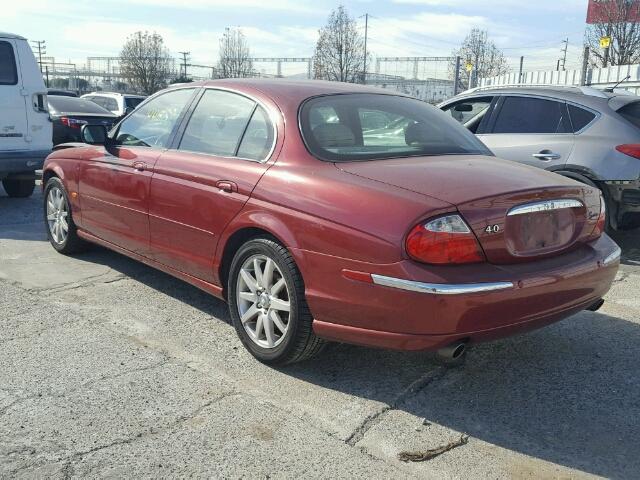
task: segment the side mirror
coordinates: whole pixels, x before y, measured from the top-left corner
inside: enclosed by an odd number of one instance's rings
[[[454,107],[454,110],[458,112],[469,112],[473,111],[473,105],[464,103],[460,104],[459,104]]]
[[[109,141],[106,127],[102,125],[89,125],[82,125],[81,130],[81,138],[82,142],[92,145],[106,145]]]

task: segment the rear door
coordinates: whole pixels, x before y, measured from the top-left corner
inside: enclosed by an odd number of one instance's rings
[[[499,98],[485,132],[477,136],[499,157],[546,169],[565,164],[574,146],[574,137],[565,102],[546,98],[517,95],[506,95]]]
[[[275,129],[265,108],[249,98],[239,94],[215,89],[205,89],[191,116],[186,123],[181,138],[177,138],[173,149],[167,151],[158,159],[151,184],[150,199],[150,241],[154,259],[161,263],[198,278],[215,282],[213,264],[217,243],[224,228],[245,204],[258,181],[268,168],[268,163],[275,141]]]
[[[27,98],[23,93],[22,81],[18,58],[16,54],[16,43],[13,39],[0,38],[0,151],[23,150],[27,148],[26,138],[28,134],[27,111]],[[3,169],[0,164],[0,171]]]
[[[162,93],[151,100],[120,124],[116,133],[115,147],[81,163],[79,178],[79,189],[82,212],[81,219],[83,228],[96,236],[128,250],[146,256],[149,252],[149,221],[148,216],[150,183],[157,159],[170,144],[179,122],[194,96],[196,88],[183,88]]]

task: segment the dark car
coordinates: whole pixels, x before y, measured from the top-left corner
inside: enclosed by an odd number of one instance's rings
[[[78,97],[77,93],[72,91],[60,89],[55,89],[49,88],[47,91],[47,95],[50,96],[59,96],[74,97]]]
[[[80,130],[83,125],[103,125],[109,130],[117,120],[117,116],[105,109],[88,100],[66,96],[54,96],[48,96],[49,111],[53,124],[53,144],[57,145],[61,143],[81,141],[80,134]]]
[[[326,340],[405,350],[438,350],[445,359],[461,358],[467,345],[545,326],[585,309],[598,309],[619,268],[620,248],[604,233],[605,207],[599,189],[543,170],[496,158],[475,136],[448,115],[420,101],[381,90],[342,83],[269,80],[229,80],[189,84],[164,90],[149,98],[108,134],[100,127],[84,127],[82,137],[93,145],[56,151],[47,158],[44,168],[44,217],[51,246],[65,255],[80,250],[86,242],[98,243],[178,277],[228,302],[231,318],[244,345],[256,357],[266,363],[289,363],[318,353]]]

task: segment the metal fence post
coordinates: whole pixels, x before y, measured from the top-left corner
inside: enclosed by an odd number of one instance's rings
[[[459,80],[461,61],[461,57],[457,55],[456,60],[454,72],[454,87],[453,94],[455,97],[458,93],[459,87]]]

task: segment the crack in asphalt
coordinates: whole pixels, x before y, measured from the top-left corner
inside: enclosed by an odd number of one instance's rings
[[[64,479],[71,479],[75,473],[74,463],[76,463],[86,456],[96,452],[122,445],[129,445],[148,437],[178,430],[187,422],[197,417],[205,410],[213,405],[233,396],[239,396],[244,394],[242,392],[230,391],[217,396],[199,406],[189,413],[180,415],[173,421],[164,427],[158,428],[149,427],[151,428],[139,432],[129,437],[117,439],[103,445],[99,445],[86,450],[75,452],[70,455],[64,456],[60,456],[47,462],[48,463],[65,462],[61,472]],[[14,476],[18,473],[33,467],[35,462],[32,462],[12,471],[10,475]],[[34,453],[35,449],[24,447],[16,447],[14,453]]]
[[[441,379],[447,372],[447,367],[439,367],[426,373],[413,382],[406,388],[391,402],[365,418],[354,430],[350,436],[344,442],[352,447],[362,440],[368,431],[374,426],[381,422],[389,411],[397,409],[412,396],[418,393],[435,381]]]
[[[45,398],[63,398],[69,394],[73,393],[104,381],[119,378],[128,374],[151,370],[166,365],[171,361],[168,357],[161,361],[144,367],[140,367],[108,375],[104,375],[92,380],[83,383],[73,388],[66,390],[62,393],[41,393],[28,395],[17,399],[4,407],[0,409],[0,416],[6,414],[6,412],[14,406],[31,400]]]

